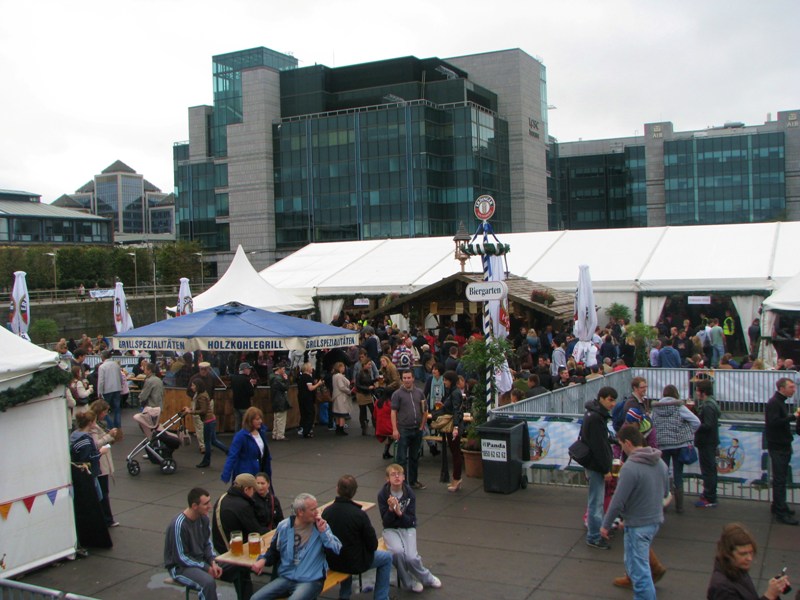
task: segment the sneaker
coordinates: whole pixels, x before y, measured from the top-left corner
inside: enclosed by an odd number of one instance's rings
[[[431,583],[430,581],[429,587],[437,589],[442,587],[442,583],[440,579],[436,576],[432,576]]]
[[[114,521],[107,526],[110,528],[120,527],[120,523],[118,521]]]
[[[597,549],[606,550],[610,550],[611,548],[610,544],[605,538],[601,538],[597,541],[591,541],[587,540],[586,542],[587,546]]]
[[[297,435],[301,436],[305,435],[303,433],[303,428],[298,428],[297,433]]]
[[[698,501],[695,502],[694,506],[697,508],[716,508],[718,503],[714,502],[709,502],[706,498],[701,497]]]
[[[411,591],[415,592],[416,593],[421,593],[423,590],[423,585],[422,583],[418,581],[414,581],[414,582],[411,587]]]
[[[411,488],[419,490],[423,490],[427,488],[427,486],[419,481],[418,481],[410,485]]]

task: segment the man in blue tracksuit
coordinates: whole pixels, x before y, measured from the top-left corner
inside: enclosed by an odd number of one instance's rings
[[[315,599],[321,594],[328,569],[325,552],[325,548],[337,555],[341,549],[341,542],[332,532],[326,521],[318,513],[318,506],[316,498],[310,494],[302,493],[295,498],[292,504],[294,514],[279,523],[267,554],[259,556],[251,569],[259,575],[264,567],[272,564],[270,557],[279,552],[278,577],[254,594],[251,600],[266,600],[289,597],[293,600],[308,600]]]

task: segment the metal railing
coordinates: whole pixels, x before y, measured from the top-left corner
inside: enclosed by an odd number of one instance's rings
[[[763,412],[766,401],[775,393],[777,380],[785,376],[800,380],[800,374],[792,371],[727,370],[663,369],[659,368],[633,368],[616,372],[590,380],[583,384],[560,389],[493,410],[497,415],[516,416],[537,416],[548,415],[579,416],[583,414],[585,402],[596,398],[600,387],[609,386],[616,388],[620,399],[630,395],[632,377],[643,376],[648,382],[648,398],[660,398],[662,389],[668,384],[675,385],[682,399],[692,398],[694,384],[698,379],[709,378],[714,382],[714,396],[725,416],[753,422],[763,422]],[[798,393],[789,403],[798,406]]]
[[[37,600],[54,599],[52,598],[67,600],[98,600],[92,597],[63,592],[58,590],[36,586],[8,579],[4,579],[0,578],[0,600]]]

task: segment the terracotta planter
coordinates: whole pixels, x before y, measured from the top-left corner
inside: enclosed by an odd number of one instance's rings
[[[464,459],[464,469],[467,477],[478,478],[483,478],[483,471],[482,456],[480,451],[462,450],[462,454]]]

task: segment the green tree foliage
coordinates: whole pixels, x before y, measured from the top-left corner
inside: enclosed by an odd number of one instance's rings
[[[473,439],[478,436],[476,428],[486,422],[487,412],[485,388],[488,366],[493,371],[501,366],[506,359],[507,353],[511,351],[511,344],[505,339],[494,339],[488,344],[482,339],[471,338],[466,344],[461,361],[465,371],[479,381],[473,391],[471,399],[472,416],[473,420],[467,432],[467,437]]]
[[[628,336],[633,338],[635,347],[634,364],[635,367],[647,367],[649,363],[648,358],[648,348],[651,342],[657,338],[659,332],[656,328],[643,323],[634,323],[626,326],[626,332]]]
[[[42,318],[33,320],[28,332],[33,342],[37,344],[44,344],[58,341],[59,337],[59,329],[55,320],[48,318]]]
[[[606,307],[605,313],[609,319],[613,319],[617,320],[621,318],[628,322],[632,317],[632,313],[630,308],[625,305],[616,302],[611,304],[607,309]]]

